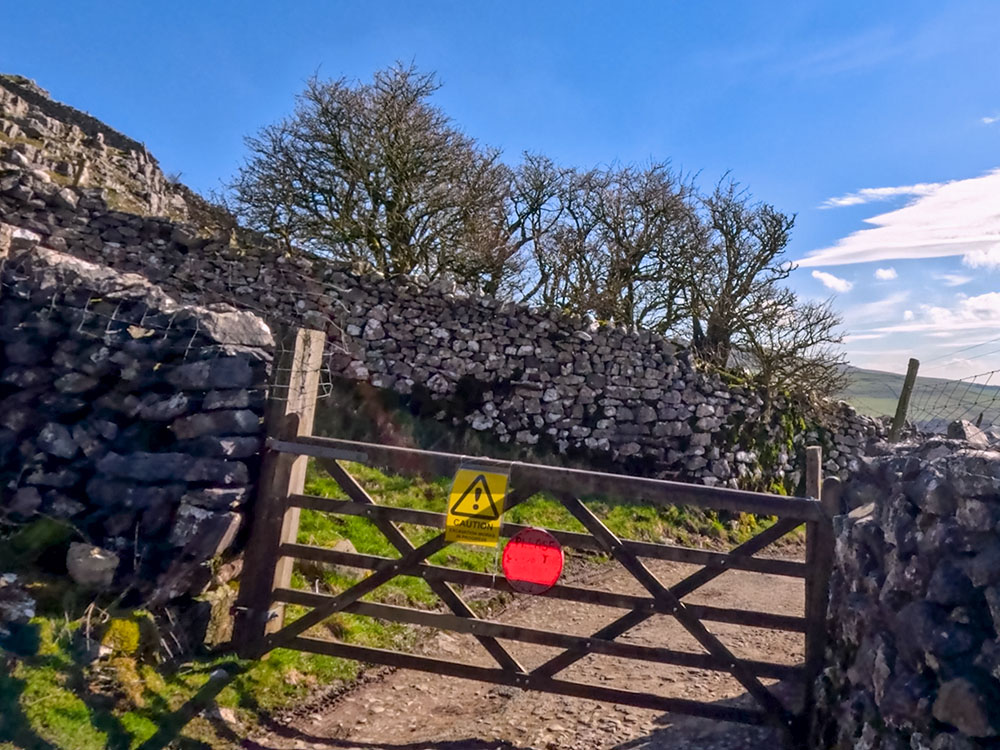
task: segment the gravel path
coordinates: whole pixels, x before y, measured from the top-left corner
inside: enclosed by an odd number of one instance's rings
[[[397,670],[358,687],[324,710],[297,719],[243,743],[247,747],[261,749],[317,748],[399,750],[576,749],[657,750],[773,750],[781,744],[775,730],[743,726],[573,698],[529,692],[425,673]],[[575,680],[678,697],[752,707],[740,684],[724,673],[590,655],[559,675]],[[730,571],[688,597],[687,602],[799,615],[803,612],[803,582],[798,579]],[[499,618],[505,621],[588,636],[625,611],[539,597],[524,597]],[[709,628],[738,656],[787,664],[801,663],[804,643],[802,635],[708,622]],[[699,645],[671,617],[657,616],[630,631],[622,641],[701,652]],[[486,666],[493,663],[472,637],[442,632],[425,644],[425,653]],[[631,576],[618,565],[597,565],[586,569],[578,581],[611,591],[643,593]],[[554,649],[528,644],[508,644],[515,655],[530,669],[558,652]],[[697,569],[688,565],[649,561],[650,568],[668,586]],[[788,700],[799,686],[780,685],[777,692]]]

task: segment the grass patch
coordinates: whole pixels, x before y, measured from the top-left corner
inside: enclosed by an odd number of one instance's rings
[[[21,143],[33,146],[38,149],[43,149],[45,145],[43,141],[40,139],[23,136],[12,137],[0,132],[0,142],[11,144],[16,144]]]

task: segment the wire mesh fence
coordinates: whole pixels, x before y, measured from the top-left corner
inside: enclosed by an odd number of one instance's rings
[[[247,303],[248,290],[225,285],[206,295],[207,306],[180,302],[189,295],[175,285],[133,281],[124,273],[111,280],[105,273],[98,280],[73,274],[72,269],[54,270],[29,253],[0,259],[0,301],[5,325],[27,331],[39,341],[54,339],[76,342],[74,357],[88,340],[94,343],[93,357],[103,348],[123,359],[129,351],[147,361],[151,356],[162,365],[227,357],[241,349],[254,348],[272,356],[270,397],[278,401],[288,398],[281,385],[281,371],[291,369],[292,331],[305,323],[269,314],[266,305]],[[273,345],[262,348],[239,340],[239,326],[231,336],[220,336],[218,326],[205,325],[210,313],[237,312],[251,313],[267,323],[274,333]],[[318,372],[320,398],[330,397],[334,390],[333,360],[349,354],[347,339],[328,319],[311,321],[330,330]],[[290,286],[262,285],[248,292],[257,298],[266,290],[271,294],[302,294]],[[330,308],[337,309],[337,303],[328,301]]]
[[[961,420],[970,422],[981,429],[995,432],[1000,438],[1000,370],[990,370],[959,379],[951,380],[922,378],[917,380],[910,402],[908,419],[921,433],[945,433],[951,423]]]

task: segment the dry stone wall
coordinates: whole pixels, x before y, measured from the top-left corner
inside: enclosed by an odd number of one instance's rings
[[[148,604],[165,603],[204,584],[209,573],[206,562],[230,549],[240,533],[258,469],[265,391],[274,344],[270,330],[257,316],[230,308],[181,305],[142,276],[121,273],[37,245],[31,236],[0,223],[0,512],[9,521],[30,522],[42,516],[68,521],[78,532],[67,559],[70,574],[84,586],[137,589]]]
[[[917,447],[911,446],[867,462],[844,488],[843,497],[851,514],[837,517],[836,561],[831,590],[830,625],[831,639],[826,670],[819,682],[819,726],[813,746],[836,749],[901,750],[969,750],[1000,745],[1000,606],[1000,452],[971,448],[968,443],[936,439]]]
[[[264,243],[236,242],[230,232],[208,235],[169,220],[110,211],[100,190],[60,187],[38,179],[34,172],[4,164],[0,155],[0,218],[28,240],[124,271],[139,273],[191,305],[224,302],[255,311],[273,323],[325,329],[331,342],[326,360],[331,381],[340,384],[365,383],[399,396],[410,407],[431,414],[456,429],[487,436],[494,444],[514,446],[522,455],[563,454],[615,469],[722,485],[794,490],[800,485],[802,449],[807,440],[827,447],[827,472],[847,475],[870,443],[885,432],[881,423],[859,416],[846,404],[830,404],[820,415],[781,397],[766,418],[759,393],[698,370],[685,347],[653,334],[600,325],[583,318],[513,304],[462,290],[446,280],[427,284],[418,279],[388,279],[362,269],[303,254],[287,254]]]

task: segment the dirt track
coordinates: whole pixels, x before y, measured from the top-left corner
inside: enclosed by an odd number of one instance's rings
[[[419,672],[394,671],[345,695],[332,707],[276,728],[244,744],[257,749],[319,748],[399,750],[576,749],[655,749],[772,750],[781,745],[773,729],[748,727],[484,684]],[[740,684],[724,673],[590,655],[562,673],[560,677],[609,686],[654,692],[663,695],[753,707]],[[801,616],[804,595],[802,580],[729,571],[684,601]],[[498,619],[587,636],[625,611],[550,599],[525,597]],[[800,663],[803,656],[803,636],[771,630],[707,623],[710,629],[738,656],[786,664]],[[622,641],[702,652],[697,643],[671,618],[658,616],[630,631]],[[470,636],[441,633],[423,649],[429,654],[486,666],[495,664]],[[588,567],[580,580],[607,590],[642,593],[635,581],[618,565]],[[558,652],[554,649],[526,644],[509,644],[511,651],[530,669]],[[681,564],[652,562],[650,566],[665,585],[679,580],[697,568]],[[798,693],[798,686],[781,685],[779,695]]]

